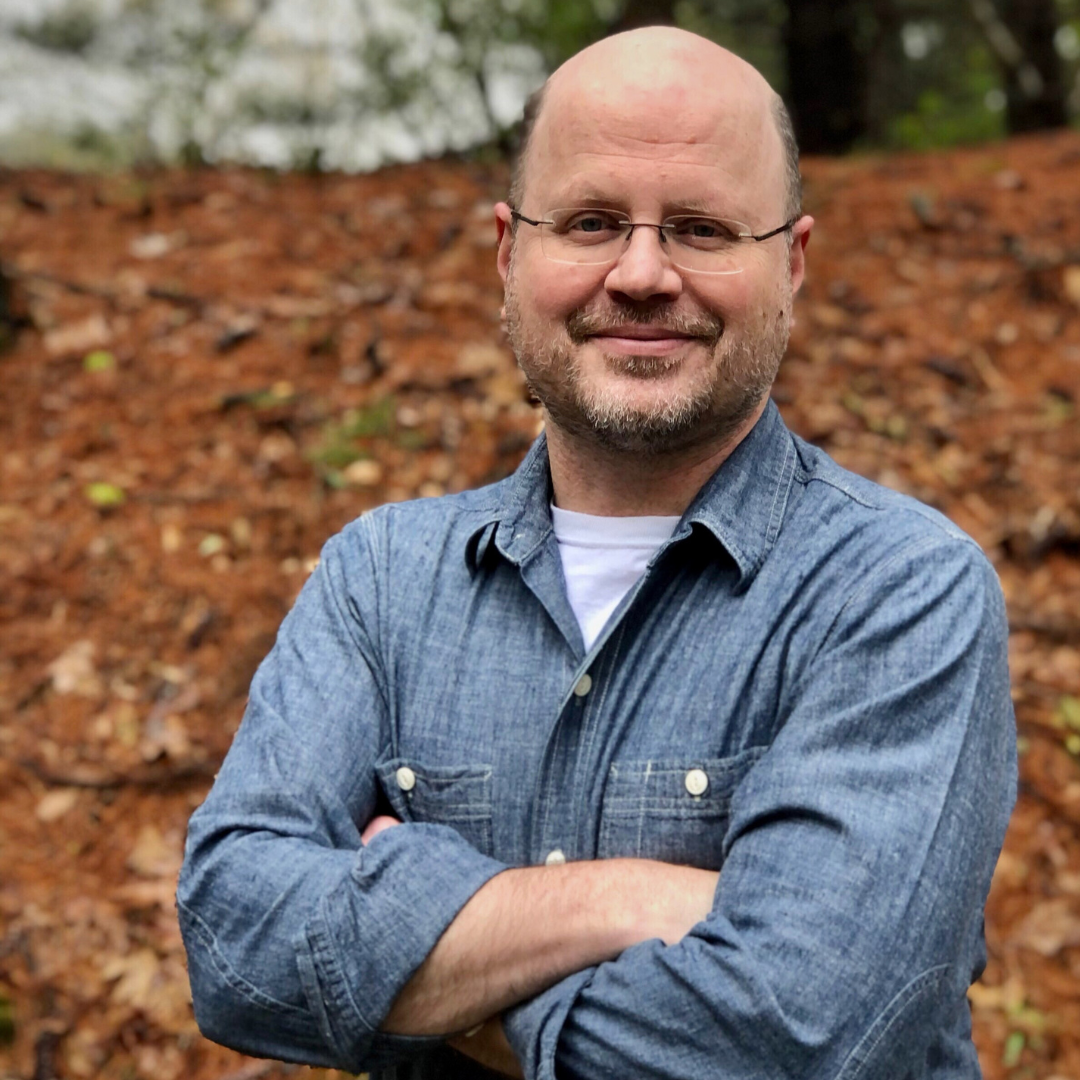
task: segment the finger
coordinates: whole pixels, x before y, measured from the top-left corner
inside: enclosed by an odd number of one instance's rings
[[[363,845],[367,845],[375,835],[387,829],[401,824],[400,820],[388,815],[379,815],[372,819],[363,830],[361,837],[361,841]]]

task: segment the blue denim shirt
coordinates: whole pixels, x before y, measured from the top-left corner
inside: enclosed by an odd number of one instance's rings
[[[550,480],[543,437],[510,479],[473,493],[378,508],[331,539],[253,683],[246,715],[210,795],[192,819],[178,897],[198,1024],[210,1037],[250,1053],[405,1078],[489,1076],[435,1039],[388,1036],[378,1030],[394,999],[472,893],[505,867],[540,863],[557,847],[570,859],[639,856],[722,870],[711,915],[675,946],[647,940],[606,963],[571,976],[505,1016],[506,1030],[529,1078],[977,1078],[965,990],[984,965],[982,910],[1015,792],[1015,736],[1006,665],[1006,626],[997,578],[974,543],[934,510],[852,475],[788,432],[772,403],[751,433],[707,483],[589,652],[567,601],[549,510]],[[390,811],[407,823],[360,846],[360,830],[375,813]]]

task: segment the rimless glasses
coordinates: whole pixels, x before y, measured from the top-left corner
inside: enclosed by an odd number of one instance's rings
[[[548,260],[563,264],[596,265],[615,263],[629,244],[634,228],[655,228],[661,244],[673,265],[683,270],[706,274],[736,274],[742,271],[747,242],[760,242],[791,229],[797,217],[766,233],[755,235],[747,225],[736,221],[694,214],[670,216],[658,224],[631,221],[624,213],[594,208],[551,209],[542,219],[533,219],[511,209],[512,220],[539,228],[541,250]]]

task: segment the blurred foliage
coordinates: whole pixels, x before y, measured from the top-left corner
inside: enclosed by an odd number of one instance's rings
[[[32,17],[0,0],[0,35],[40,52],[43,62],[86,65],[85,83],[51,97],[75,108],[67,122],[34,119],[26,133],[0,131],[0,160],[19,165],[36,156],[48,164],[116,166],[143,159],[193,162],[242,161],[279,167],[357,169],[496,143],[505,148],[526,94],[563,59],[618,27],[633,0],[238,0],[53,0]],[[1006,133],[1003,63],[973,12],[979,0],[848,0],[856,13],[849,44],[868,74],[859,148],[924,148],[994,138]],[[782,94],[788,85],[786,39],[793,0],[659,0],[674,23],[724,44],[756,65]],[[1070,115],[1080,113],[1080,0],[1038,0],[1053,4],[1059,27],[1055,42],[1069,94]],[[97,120],[80,89],[105,70],[128,83],[105,94],[107,119]],[[0,94],[18,109],[4,82],[0,54]],[[832,65],[822,58],[822,79]]]

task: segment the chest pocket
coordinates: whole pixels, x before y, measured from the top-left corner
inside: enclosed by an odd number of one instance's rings
[[[764,752],[764,748],[755,748],[733,757],[654,761],[620,761],[611,765],[603,799],[598,848],[599,858],[642,857],[718,871],[723,861],[722,848],[729,820],[731,799],[741,779]]]
[[[456,830],[477,850],[486,855],[492,855],[492,770],[490,765],[428,766],[413,760],[394,758],[380,763],[375,767],[379,783],[395,815],[403,821],[446,825]]]

